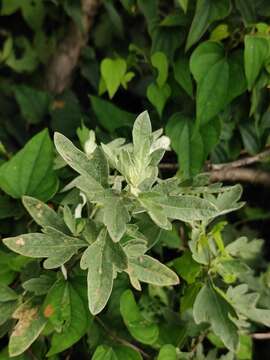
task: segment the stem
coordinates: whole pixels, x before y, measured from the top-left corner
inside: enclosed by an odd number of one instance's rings
[[[124,339],[120,337],[115,333],[111,331],[103,321],[97,316],[96,315],[95,319],[108,334],[111,338],[121,344],[129,347],[136,351],[141,353],[146,359],[150,359],[150,355],[145,352],[145,351],[131,343]]]

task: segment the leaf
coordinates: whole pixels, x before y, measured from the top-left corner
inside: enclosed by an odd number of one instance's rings
[[[96,349],[94,355],[93,354],[92,360],[142,360],[141,354],[130,347],[126,346],[114,346],[113,348],[105,345],[99,345]]]
[[[0,284],[0,302],[5,302],[15,300],[18,298],[18,294],[12,289],[9,287],[5,285]]]
[[[191,98],[193,98],[193,87],[191,75],[190,71],[189,66],[188,58],[182,55],[174,62],[173,66],[174,74],[175,79]]]
[[[120,244],[112,242],[105,229],[103,229],[94,243],[88,247],[82,256],[80,265],[83,270],[88,269],[88,299],[90,312],[94,315],[102,311],[106,305],[112,291],[113,281],[115,272],[118,270],[123,271],[127,266],[127,258]]]
[[[42,227],[48,227],[46,226],[52,227],[62,232],[66,232],[69,230],[68,229],[63,220],[53,209],[41,201],[32,197],[28,196],[24,196],[22,200],[24,206],[36,223]]]
[[[176,349],[173,345],[169,344],[165,345],[163,345],[159,352],[157,360],[177,360],[177,354]]]
[[[120,58],[115,59],[111,59],[107,58],[101,61],[101,71],[102,77],[104,80],[109,94],[110,100],[114,95],[120,86],[123,78],[127,70],[127,65],[125,60]]]
[[[185,178],[189,178],[198,173],[201,169],[203,165],[204,158],[204,147],[203,140],[199,132],[195,130],[194,124],[191,119],[188,118],[180,113],[175,113],[169,120],[166,129],[166,133],[170,138],[172,143],[172,147],[178,155],[178,160],[180,164],[180,168]]]
[[[189,284],[195,283],[194,282],[199,275],[201,271],[201,267],[192,257],[192,253],[189,251],[185,251],[183,255],[173,261],[173,266],[177,273],[178,274]]]
[[[151,57],[151,62],[154,68],[155,67],[158,71],[158,76],[156,80],[157,83],[160,88],[162,88],[165,84],[167,80],[168,76],[168,63],[167,58],[165,54],[161,52],[155,52]]]
[[[32,124],[36,124],[42,121],[49,110],[49,106],[51,101],[51,97],[49,93],[32,88],[24,85],[20,85],[15,87],[15,97],[20,107],[20,111],[27,122]]]
[[[136,278],[140,281],[148,283],[154,285],[162,286],[166,286],[177,285],[179,282],[177,275],[170,269],[157,260],[147,255],[143,255],[137,258],[129,258],[129,266],[128,271],[131,276]]]
[[[159,332],[158,326],[156,324],[152,323],[144,318],[142,314],[141,314],[134,298],[134,296],[131,290],[127,290],[121,295],[120,302],[120,311],[123,318],[124,322],[128,329],[130,333],[135,339],[144,344],[148,344],[150,345],[155,343],[158,338]]]
[[[103,152],[100,148],[97,148],[90,158],[84,153],[74,146],[72,142],[63,135],[59,133],[55,133],[54,138],[55,145],[57,150],[62,157],[67,163],[71,167],[79,173],[93,178],[102,185],[107,185],[108,177],[108,165],[107,161]]]
[[[44,268],[56,268],[68,261],[80,248],[85,246],[88,244],[81,239],[68,236],[53,228],[48,227],[45,234],[37,233],[31,233],[3,239],[4,244],[10,249],[22,255],[35,258],[49,258],[44,263]]]
[[[130,216],[123,199],[119,197],[114,196],[107,201],[106,201],[104,209],[104,223],[106,226],[111,237],[114,242],[118,242],[122,237],[126,231],[126,224],[130,221]]]
[[[1,15],[10,15],[19,9],[21,9],[24,19],[31,28],[35,30],[41,27],[44,19],[45,14],[45,10],[44,5],[41,0],[31,0],[33,1],[25,0],[2,0]]]
[[[56,282],[49,292],[43,304],[43,315],[56,329],[58,331],[53,333],[50,349],[46,356],[50,356],[59,353],[69,348],[78,341],[85,334],[87,327],[87,314],[82,300],[71,284],[66,281],[61,280]]]
[[[225,57],[223,45],[217,43],[208,41],[198,46],[191,56],[190,65],[191,71],[198,85],[196,102],[197,114],[197,120],[199,124],[204,124],[216,116],[220,111],[224,109],[228,102],[229,87],[230,81],[230,72],[229,63]]]
[[[7,193],[15,198],[19,198],[26,194],[37,198],[41,200],[46,201],[54,195],[58,187],[58,180],[53,169],[54,150],[47,129],[45,129],[36,135],[15,155],[7,162],[2,165],[0,169],[0,187]]]
[[[135,115],[119,108],[113,104],[100,98],[95,96],[90,97],[92,107],[95,114],[99,122],[105,129],[111,133],[117,129],[123,127],[131,127],[135,119]]]
[[[215,21],[220,20],[226,17],[230,13],[231,9],[231,5],[230,0],[198,0],[196,6],[195,14],[189,32],[186,45],[186,52],[192,46],[201,38],[208,28],[211,23]]]
[[[23,36],[18,36],[13,41],[13,46],[5,62],[6,64],[16,72],[20,73],[27,72],[33,72],[38,65],[39,61],[35,50],[28,39]],[[17,56],[19,52],[20,56]]]
[[[154,83],[152,83],[148,86],[147,91],[147,98],[156,109],[160,117],[162,116],[163,110],[166,104],[166,103],[169,98],[171,94],[171,89],[169,85],[167,84],[160,88]]]
[[[9,354],[11,357],[20,355],[29,348],[29,347],[37,338],[46,325],[46,320],[40,313],[38,307],[32,307],[26,304],[22,304],[15,312],[13,315],[14,318],[19,320],[18,321],[10,337],[9,342]]]
[[[170,196],[165,199],[161,204],[164,209],[164,213],[170,218],[176,220],[180,220],[186,222],[190,222],[204,220],[209,219],[217,214],[217,208],[210,202],[204,199],[202,199],[196,196],[188,195],[184,195],[180,196]]]
[[[196,323],[206,322],[210,323],[215,334],[220,337],[228,349],[233,351],[237,348],[238,342],[238,336],[237,329],[236,325],[232,321],[229,316],[236,317],[236,313],[229,303],[210,285],[204,285],[197,296],[194,304],[193,311],[193,315]]]
[[[245,38],[244,61],[245,65],[245,72],[248,84],[248,89],[251,90],[263,67],[266,60],[269,55],[269,48],[267,39],[262,37],[254,36],[250,35],[246,35]]]
[[[186,13],[188,8],[189,0],[178,0],[179,3],[185,13]]]
[[[40,275],[39,277],[35,277],[23,282],[22,285],[23,289],[27,290],[26,291],[34,293],[36,295],[46,295],[52,286],[55,281],[55,277],[54,276],[50,276],[43,274],[45,275]]]
[[[257,303],[260,297],[260,294],[255,292],[249,293],[248,285],[242,284],[233,288],[229,287],[226,295],[236,310],[242,315],[246,318],[257,323],[262,324],[268,327],[270,326],[270,309],[265,309],[257,308]]]

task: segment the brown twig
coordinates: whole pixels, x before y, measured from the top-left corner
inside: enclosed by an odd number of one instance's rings
[[[270,333],[255,333],[251,335],[253,339],[260,340],[270,340]]]
[[[53,92],[58,94],[62,92],[70,85],[73,72],[78,62],[82,48],[86,45],[88,38],[88,34],[93,25],[94,18],[101,0],[81,0],[82,12],[82,17],[83,31],[72,21],[71,21],[64,39],[60,43],[55,53],[49,62],[45,76],[45,87],[48,91]]]
[[[253,164],[261,161],[264,160],[269,157],[270,159],[270,149],[267,149],[262,152],[257,154],[253,156],[248,157],[244,157],[232,162],[226,163],[217,164],[213,164],[209,165],[209,170],[222,170],[226,168],[237,168]]]
[[[116,341],[121,344],[131,348],[136,351],[141,353],[146,359],[150,359],[150,355],[145,352],[145,351],[124,339],[119,337],[118,335],[111,331],[101,319],[97,316],[96,315],[95,319],[112,339]]]
[[[211,171],[210,174],[210,178],[211,182],[227,181],[230,182],[245,182],[253,184],[258,184],[266,186],[270,186],[270,172],[263,171],[255,169],[247,168],[224,168],[223,170],[219,170]]]

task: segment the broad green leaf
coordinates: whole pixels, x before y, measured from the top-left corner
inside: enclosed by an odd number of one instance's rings
[[[25,256],[36,258],[49,258],[44,263],[44,268],[53,268],[58,267],[68,261],[80,248],[84,247],[88,244],[81,239],[68,236],[53,228],[48,227],[45,234],[39,233],[33,233],[25,234],[14,237],[7,238],[3,240],[4,244],[13,251]]]
[[[88,269],[88,299],[90,312],[94,315],[102,311],[106,305],[112,291],[113,282],[114,276],[117,270],[120,271],[124,270],[127,266],[127,259],[122,247],[118,243],[114,243],[107,234],[107,232],[104,228],[100,233],[96,241],[91,245],[87,249],[82,256],[80,265],[83,270]]]
[[[172,143],[172,147],[178,155],[178,160],[180,164],[180,168],[185,178],[189,178],[198,173],[201,169],[205,158],[204,153],[204,147],[203,140],[199,132],[195,128],[193,121],[180,113],[176,113],[170,118],[166,128],[166,133],[170,138]]]
[[[219,24],[211,33],[210,40],[213,41],[221,41],[228,38],[230,35],[229,28],[227,24]]]
[[[226,59],[222,59],[215,64],[211,68],[208,73],[202,81],[198,86],[198,89],[196,102],[197,110],[197,118],[200,124],[204,124],[216,116],[224,108],[227,103],[227,97],[229,89],[229,65]]]
[[[46,295],[52,286],[55,281],[55,277],[53,276],[49,276],[44,274],[37,277],[35,277],[28,280],[22,283],[22,287],[27,291],[35,294],[36,295]]]
[[[113,104],[100,98],[95,96],[90,97],[92,107],[95,114],[99,122],[107,131],[112,132],[119,128],[124,127],[131,127],[135,119],[135,115],[126,111],[121,109]]]
[[[29,348],[32,343],[36,340],[45,326],[47,321],[40,312],[40,310],[36,307],[25,304],[22,304],[19,308],[18,307],[13,315],[13,317],[18,320],[18,321],[10,337],[9,342],[9,354],[11,357],[16,356],[21,354]]]
[[[98,346],[92,358],[92,360],[142,360],[141,354],[130,347],[126,346],[114,346],[113,348],[105,345],[102,345]]]
[[[269,47],[267,39],[262,37],[255,36],[249,35],[245,35],[245,48],[244,52],[245,72],[249,90],[251,90],[261,71],[264,65],[266,60],[269,56]]]
[[[211,23],[215,21],[220,20],[224,18],[229,14],[231,9],[231,5],[230,0],[198,0],[196,4],[195,14],[189,32],[186,45],[186,51],[197,42],[201,38],[208,28]]]
[[[171,89],[169,85],[167,84],[160,88],[159,86],[154,83],[152,83],[148,86],[147,91],[147,98],[156,109],[160,117],[162,116],[163,110],[165,106],[167,101],[169,98],[171,94]]]
[[[162,347],[159,352],[157,360],[177,360],[178,356],[177,355],[176,349],[173,345],[169,344],[163,346]]]
[[[227,99],[227,103],[230,103],[233,99],[237,97],[246,91],[247,87],[247,83],[245,75],[244,66],[244,58],[243,51],[236,51],[228,58],[229,68],[229,89]]]
[[[188,58],[182,55],[175,61],[174,62],[173,67],[174,71],[174,75],[175,79],[181,86],[192,99],[193,97],[193,87],[191,75],[189,67]]]
[[[237,352],[237,358],[240,360],[252,360],[253,350],[253,342],[251,336],[243,334],[241,335],[240,336],[240,341],[239,348]]]
[[[51,101],[51,97],[49,93],[32,88],[24,85],[20,85],[15,87],[15,97],[20,107],[21,114],[28,123],[35,124],[41,122],[49,111],[49,106]]]
[[[235,351],[238,345],[238,337],[237,328],[233,321],[229,317],[236,317],[236,313],[232,307],[211,285],[205,285],[200,291],[196,298],[193,309],[193,313],[195,321],[198,324],[202,322],[206,322],[210,323],[215,334],[220,337],[228,349]]]
[[[156,324],[152,323],[148,320],[146,320],[140,312],[135,300],[134,296],[131,290],[126,290],[122,295],[120,299],[120,311],[123,318],[124,322],[128,329],[130,333],[135,339],[144,344],[154,344],[158,338],[159,332],[158,326]]]
[[[54,195],[58,187],[58,180],[53,169],[54,149],[47,130],[47,128],[36,135],[15,155],[7,162],[2,165],[0,169],[0,187],[8,194],[15,198],[19,198],[26,194],[37,198],[41,200],[46,201]]]
[[[121,239],[124,234],[126,230],[126,224],[130,221],[130,216],[123,199],[120,197],[113,196],[105,203],[104,210],[104,222],[111,237],[113,241],[117,242]]]
[[[41,201],[32,197],[28,196],[24,196],[22,200],[24,206],[36,223],[42,227],[46,227],[47,226],[52,227],[58,230],[63,232],[67,232],[69,230],[68,229],[63,220],[53,209]]]
[[[162,88],[165,84],[167,80],[168,76],[168,62],[167,58],[165,54],[161,52],[155,52],[151,57],[151,62],[154,68],[155,67],[156,68],[158,72],[158,76],[156,80],[157,83],[160,88]]]
[[[194,282],[199,275],[201,271],[201,267],[192,257],[192,253],[189,251],[185,251],[183,255],[173,261],[173,266],[177,273],[178,274],[189,284],[195,283]]]
[[[43,305],[43,316],[56,328],[57,332],[54,332],[52,338],[51,346],[47,356],[50,356],[61,352],[69,348],[81,338],[85,334],[87,327],[87,314],[82,300],[79,295],[70,283],[62,280],[57,282],[56,282],[49,292]]]
[[[101,149],[97,148],[90,158],[84,153],[74,146],[72,142],[63,135],[59,133],[55,133],[54,138],[55,145],[57,150],[62,157],[67,163],[70,166],[80,174],[92,177],[102,185],[106,185],[108,178],[108,166],[107,161]]]
[[[193,308],[193,305],[198,294],[203,284],[197,281],[185,288],[184,294],[183,295],[180,300],[180,312],[181,314],[185,312],[187,310]]]
[[[121,82],[127,70],[127,65],[125,60],[120,58],[114,59],[105,58],[101,63],[101,70],[102,78],[104,79],[109,95],[110,98],[114,98],[113,97],[121,84]]]
[[[12,289],[9,287],[5,285],[0,284],[0,302],[4,302],[16,300],[18,298],[18,294]]]
[[[177,285],[179,282],[178,276],[174,272],[157,260],[147,255],[143,255],[137,258],[129,258],[129,266],[128,271],[132,276],[136,278],[140,281],[148,283],[154,285],[162,286],[166,286]]]

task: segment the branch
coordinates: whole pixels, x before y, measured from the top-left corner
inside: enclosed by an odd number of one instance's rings
[[[270,333],[255,333],[251,335],[253,339],[260,340],[270,340]]]
[[[88,40],[88,34],[92,27],[93,23],[100,1],[101,0],[81,0],[82,10],[82,22],[84,31],[82,32],[72,20],[69,26],[65,37],[59,45],[55,53],[49,62],[45,76],[45,87],[48,91],[53,92],[58,94],[62,92],[70,85],[73,72],[78,62],[82,49],[86,44]]]
[[[266,159],[266,158],[270,157],[270,149],[267,149],[262,152],[255,155],[256,156],[244,157],[239,159],[235,161],[227,163],[215,164],[213,164],[209,165],[209,169],[212,170],[221,170],[227,168],[236,168],[245,166],[250,165],[254,163],[259,162]]]
[[[131,348],[136,351],[141,353],[146,359],[150,359],[150,356],[145,351],[131,343],[124,339],[119,337],[119,336],[110,330],[104,322],[97,316],[96,315],[95,319],[108,334],[111,338],[121,344]]]
[[[222,170],[215,170],[210,172],[210,180],[213,182],[225,181],[234,182],[244,182],[263,185],[266,186],[270,186],[270,173],[268,172],[255,169],[247,168],[225,168]]]

